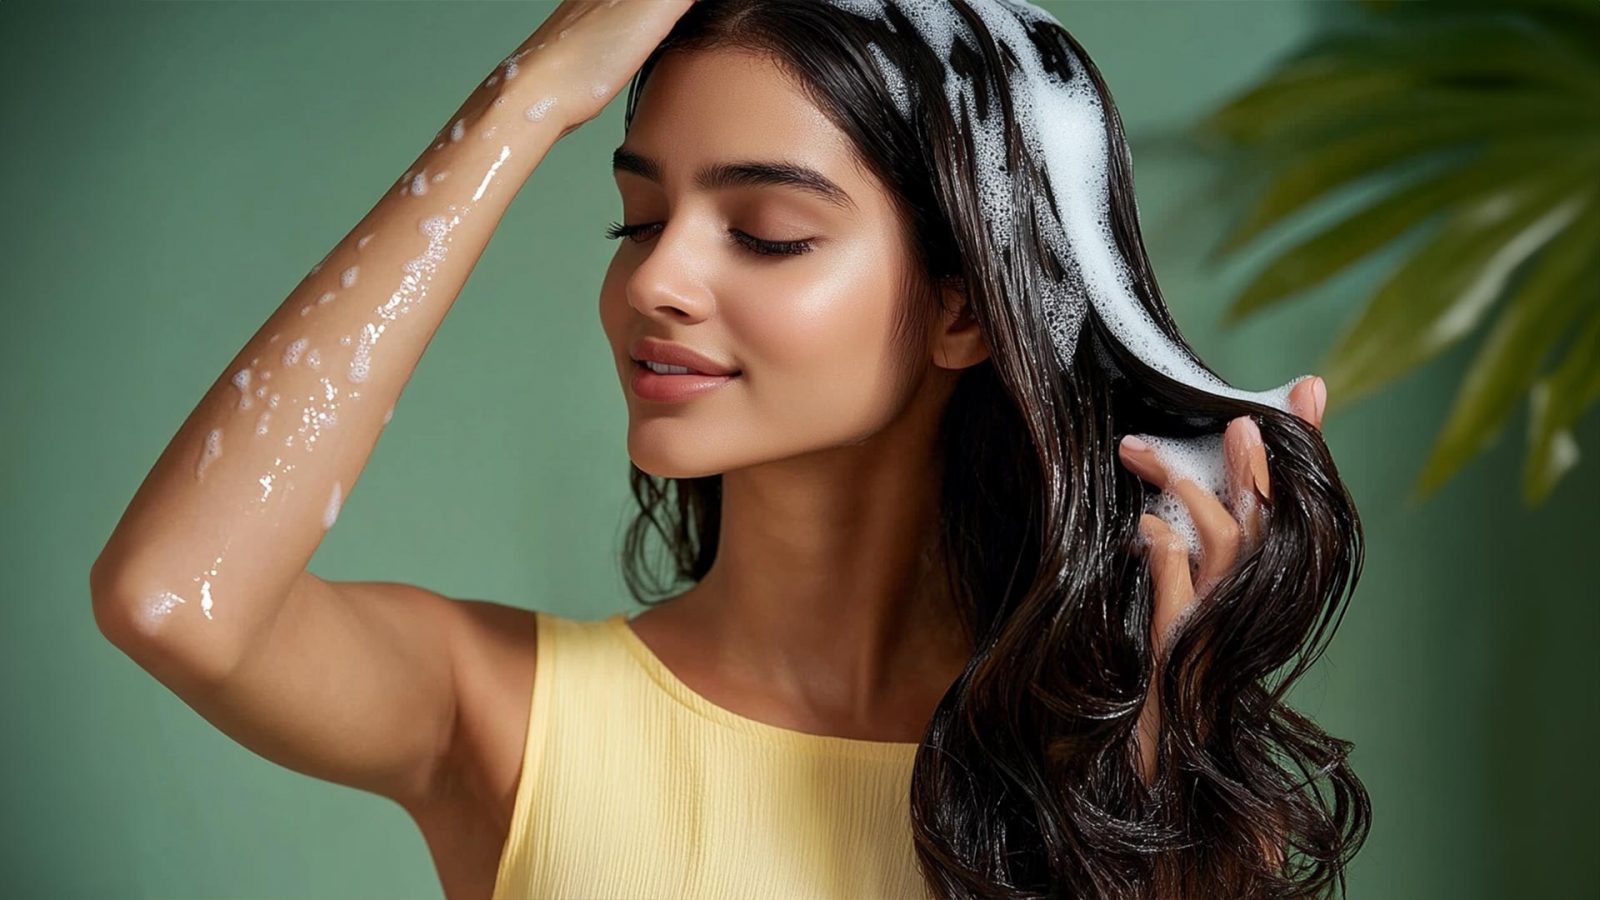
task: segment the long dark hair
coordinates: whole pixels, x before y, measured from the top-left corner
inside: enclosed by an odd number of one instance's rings
[[[990,358],[963,372],[943,418],[937,451],[945,459],[938,532],[953,594],[975,653],[939,704],[916,756],[909,800],[918,857],[929,891],[942,897],[1285,897],[1345,891],[1344,870],[1371,827],[1368,795],[1346,760],[1352,748],[1285,704],[1283,695],[1323,652],[1362,567],[1362,531],[1356,511],[1318,431],[1274,406],[1219,396],[1174,380],[1140,361],[1090,308],[1067,367],[1052,350],[1040,286],[1064,272],[1027,215],[1018,215],[1009,248],[997,249],[983,225],[973,143],[942,99],[945,64],[892,6],[882,20],[817,0],[699,0],[645,62],[629,89],[625,127],[630,127],[641,88],[664,53],[733,48],[765,53],[791,75],[896,198],[917,267],[896,332],[913,349],[936,314],[939,285],[959,284],[989,346]],[[1146,785],[1134,751],[1136,723],[1155,667],[1150,636],[1153,588],[1136,527],[1149,487],[1118,463],[1118,439],[1129,432],[1188,437],[1218,433],[1240,414],[1257,421],[1270,457],[1272,512],[1263,538],[1207,596],[1171,641],[1163,668],[1159,775]],[[624,539],[624,576],[636,600],[647,605],[709,572],[719,541],[721,476],[662,480],[631,465],[631,488],[640,509]],[[1140,302],[1161,330],[1205,371],[1167,313],[1142,244],[1133,193],[1131,158],[1111,95],[1082,47],[1057,24],[1034,23],[1029,36],[1041,47],[1071,48],[1099,94],[1108,133],[1112,231]],[[1007,93],[1006,53],[965,0],[948,0],[967,30],[956,38],[948,63],[978,83],[1003,115],[1011,147],[1025,147]],[[1053,197],[1040,161],[1018,152],[1013,166],[1017,204]],[[670,553],[668,584],[661,584],[645,550],[652,531]],[[905,75],[892,85],[873,60],[881,52]]]

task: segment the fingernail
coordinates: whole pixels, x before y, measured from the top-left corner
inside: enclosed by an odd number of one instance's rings
[[[1244,429],[1248,432],[1249,444],[1248,450],[1252,477],[1257,491],[1264,500],[1270,500],[1270,480],[1264,448],[1264,441],[1257,425],[1253,419],[1246,417]]]
[[[1315,407],[1315,411],[1318,423],[1322,421],[1326,404],[1327,394],[1325,383],[1320,377],[1316,377],[1312,388]]]
[[[1136,436],[1130,434],[1125,436],[1121,442],[1122,446],[1131,451],[1139,452],[1140,451],[1148,450],[1150,446],[1147,442]]]

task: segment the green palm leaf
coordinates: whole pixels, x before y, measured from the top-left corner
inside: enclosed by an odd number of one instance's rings
[[[1555,178],[1538,171],[1503,186],[1456,212],[1435,235],[1391,275],[1352,325],[1340,337],[1324,366],[1330,409],[1347,405],[1466,337],[1495,301],[1513,272],[1577,217],[1583,198],[1571,195],[1582,183],[1566,172]]]
[[[1418,91],[1378,103],[1359,115],[1348,115],[1334,124],[1325,123],[1290,137],[1264,140],[1243,166],[1279,168],[1264,195],[1215,249],[1212,259],[1234,251],[1313,202],[1361,178],[1409,161],[1446,153],[1455,153],[1497,139],[1549,146],[1551,133],[1559,134],[1586,120],[1600,125],[1600,100],[1588,105],[1575,98],[1525,90],[1472,92],[1454,91]]]
[[[1488,193],[1541,160],[1534,154],[1502,149],[1404,187],[1280,254],[1256,275],[1225,314],[1228,325],[1272,303],[1320,283],[1413,228],[1416,224],[1462,201]]]
[[[1595,250],[1600,247],[1600,201],[1591,195],[1578,221],[1551,243],[1516,290],[1473,360],[1440,436],[1424,468],[1418,486],[1419,498],[1433,493],[1500,431],[1524,392],[1531,387],[1548,352],[1585,312],[1585,298],[1600,297],[1600,263]]]
[[[1417,228],[1430,227],[1337,338],[1324,369],[1331,413],[1398,378],[1491,322],[1418,483],[1419,494],[1433,493],[1494,438],[1524,393],[1532,398],[1524,496],[1537,503],[1577,458],[1570,430],[1600,392],[1597,310],[1600,298],[1600,3],[1558,0],[1521,4],[1491,0],[1462,0],[1447,4],[1395,4],[1391,15],[1369,15],[1370,26],[1317,38],[1261,81],[1200,120],[1188,136],[1221,159],[1226,183],[1259,189],[1239,220],[1222,235],[1211,259],[1232,253],[1320,201],[1368,178],[1384,177],[1378,199],[1274,256],[1231,304],[1226,319],[1231,323],[1324,281]],[[1541,377],[1540,369],[1577,322],[1588,322],[1552,372]]]
[[[1531,392],[1530,447],[1523,483],[1524,497],[1530,505],[1543,502],[1559,478],[1578,461],[1578,448],[1570,430],[1585,411],[1600,399],[1600,309],[1591,309],[1586,324],[1569,349],[1562,363],[1548,376],[1540,380]]]
[[[1594,62],[1544,31],[1472,24],[1466,27],[1445,25],[1429,30],[1423,44],[1409,31],[1367,35],[1334,35],[1289,60],[1266,80],[1206,116],[1191,132],[1202,142],[1217,141],[1246,146],[1296,133],[1319,124],[1371,113],[1383,100],[1403,101],[1417,90],[1460,91],[1468,99],[1487,90],[1525,89],[1539,96],[1588,102],[1600,97],[1600,86],[1594,81]]]

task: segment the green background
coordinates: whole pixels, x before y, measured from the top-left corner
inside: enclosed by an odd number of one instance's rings
[[[4,547],[0,686],[5,702],[0,892],[10,896],[441,896],[422,837],[395,804],[268,764],[221,734],[101,637],[92,618],[86,573],[150,465],[238,348],[421,150],[476,82],[548,14],[549,4],[341,3],[72,5],[0,4],[0,95],[5,125],[0,396]],[[1350,896],[1412,898],[1592,896],[1600,836],[1596,766],[1600,467],[1586,460],[1541,511],[1524,511],[1517,499],[1521,422],[1432,500],[1417,508],[1404,501],[1470,352],[1470,343],[1326,424],[1326,436],[1368,528],[1368,565],[1335,643],[1293,698],[1333,734],[1355,741],[1354,763],[1374,799],[1375,829],[1351,871]],[[414,581],[443,592],[590,618],[631,607],[618,571],[619,533],[628,510],[625,406],[594,306],[612,246],[600,233],[620,212],[606,157],[621,138],[622,101],[557,145],[523,190],[417,370],[368,466],[311,566],[323,578]],[[1102,68],[1132,135],[1146,241],[1177,322],[1213,366],[1240,387],[1263,390],[1315,369],[1333,334],[1396,256],[1379,256],[1313,294],[1224,332],[1220,312],[1277,240],[1221,269],[1200,261],[1228,211],[1199,192],[1206,165],[1144,138],[1182,124],[1250,80],[1338,10],[1304,2],[1047,3]],[[1600,447],[1600,418],[1590,416],[1577,435],[1584,448]]]

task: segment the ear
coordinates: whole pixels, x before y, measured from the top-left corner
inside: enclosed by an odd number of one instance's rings
[[[939,287],[941,311],[932,333],[932,356],[937,365],[950,369],[963,369],[978,364],[989,357],[989,348],[968,304],[964,281],[957,276],[944,281]]]

